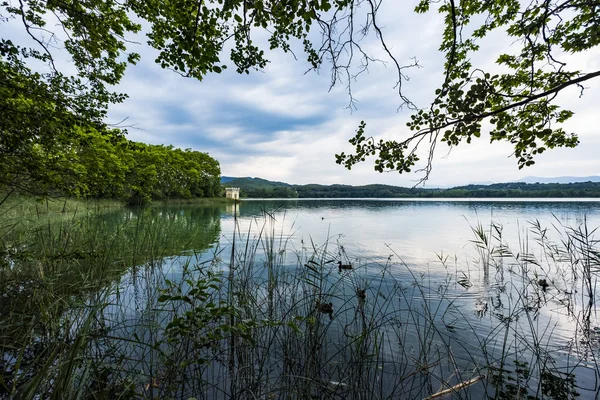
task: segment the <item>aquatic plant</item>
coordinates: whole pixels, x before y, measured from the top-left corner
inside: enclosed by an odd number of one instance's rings
[[[4,357],[0,369],[0,397],[59,398],[357,398],[439,398],[448,394],[461,398],[572,398],[599,394],[597,357],[600,335],[593,312],[597,274],[597,242],[585,223],[577,227],[555,226],[551,232],[535,220],[523,228],[517,250],[503,238],[504,227],[492,222],[487,229],[478,223],[473,227],[473,258],[465,261],[439,254],[437,262],[442,268],[414,268],[392,249],[385,260],[362,260],[349,253],[338,235],[293,242],[293,231],[282,231],[284,212],[266,212],[243,227],[238,219],[228,245],[203,251],[218,233],[218,226],[190,225],[169,211],[156,208],[103,224],[91,215],[54,226],[46,221],[37,228],[17,234],[14,227],[4,229],[2,238],[5,250],[18,243],[27,245],[6,256],[0,271],[12,284],[2,284],[4,309],[0,335]],[[192,237],[201,230],[206,240],[199,245]],[[565,319],[575,327],[568,331],[558,325]],[[340,274],[339,263],[353,266]],[[182,249],[199,248],[181,255]]]

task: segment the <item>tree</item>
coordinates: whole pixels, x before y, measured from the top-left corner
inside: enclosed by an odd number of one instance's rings
[[[361,123],[350,143],[355,146],[354,154],[337,154],[337,162],[349,168],[376,154],[375,169],[380,172],[391,170],[408,173],[419,160],[418,147],[426,139],[429,145],[426,165],[421,170],[426,180],[431,170],[434,151],[439,140],[452,147],[482,135],[482,123],[486,120],[491,123],[490,141],[508,141],[513,145],[519,168],[534,164],[534,156],[554,147],[575,147],[579,142],[576,134],[565,132],[560,124],[573,116],[573,111],[561,109],[554,101],[562,90],[577,85],[583,94],[585,81],[599,77],[600,71],[581,71],[567,68],[568,54],[584,52],[596,48],[600,42],[600,2],[584,0],[555,1],[551,0],[524,2],[517,0],[462,0],[459,4],[453,0],[443,0],[436,9],[444,15],[445,28],[440,50],[445,53],[445,78],[429,108],[417,110],[407,125],[413,133],[405,140],[379,141],[365,137],[365,122]],[[479,49],[479,41],[494,30],[504,30],[509,37],[522,45],[513,54],[499,54],[496,62],[498,69],[504,72],[491,74],[471,64],[470,56]],[[428,0],[421,0],[415,11],[419,13],[429,12],[435,2]]]
[[[377,60],[363,50],[361,40],[365,35],[375,35],[396,72],[400,104],[414,111],[409,127],[413,134],[404,140],[377,141],[365,135],[365,123],[361,124],[351,142],[355,147],[354,154],[337,154],[337,162],[349,168],[371,156],[376,156],[375,170],[411,171],[419,160],[417,149],[427,138],[430,144],[424,171],[425,179],[430,172],[435,148],[439,139],[452,146],[482,135],[482,121],[489,120],[493,126],[490,135],[492,141],[507,141],[513,144],[519,167],[533,164],[533,156],[550,148],[577,145],[577,136],[566,132],[559,125],[574,114],[559,108],[554,101],[559,92],[568,87],[578,85],[583,92],[583,82],[600,76],[600,71],[581,71],[569,69],[561,54],[581,52],[596,48],[600,39],[598,0],[545,0],[526,2],[515,0],[444,0],[437,2],[422,0],[414,11],[421,13],[437,11],[444,15],[445,29],[440,48],[445,54],[445,79],[428,108],[420,110],[401,92],[406,70],[417,65],[416,60],[402,66],[389,50],[377,20],[382,0],[124,0],[0,0],[0,23],[19,24],[31,40],[31,47],[19,47],[9,38],[0,39],[0,133],[0,160],[2,164],[31,151],[30,143],[40,141],[49,146],[58,140],[67,140],[75,127],[107,130],[104,119],[108,104],[122,102],[126,95],[112,92],[110,87],[120,81],[128,64],[138,62],[139,55],[127,50],[132,35],[141,31],[141,25],[132,21],[143,20],[148,28],[148,44],[160,51],[156,63],[185,77],[201,79],[209,73],[220,73],[227,67],[223,49],[230,47],[229,58],[239,74],[262,68],[267,64],[266,51],[252,40],[257,30],[269,32],[268,48],[291,52],[294,41],[300,41],[312,69],[331,66],[331,86],[343,81],[353,102],[350,82]],[[494,30],[503,30],[522,44],[516,53],[499,55],[497,62],[502,72],[492,74],[472,65],[469,57],[479,49],[478,41]],[[59,70],[55,57],[58,46],[64,46],[76,71],[73,75]],[[63,40],[50,28],[58,23]],[[24,165],[36,172],[35,162]]]

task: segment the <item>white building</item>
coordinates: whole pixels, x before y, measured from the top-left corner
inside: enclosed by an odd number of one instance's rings
[[[225,191],[226,194],[226,198],[234,199],[235,200],[239,200],[239,188],[226,188]]]

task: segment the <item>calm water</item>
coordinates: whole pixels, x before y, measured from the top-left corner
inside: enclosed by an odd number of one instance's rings
[[[86,384],[116,390],[130,387],[138,398],[270,399],[275,398],[388,399],[422,399],[450,388],[452,398],[573,398],[596,399],[600,397],[600,320],[597,310],[600,245],[596,228],[600,226],[600,200],[440,200],[307,199],[301,200],[245,200],[238,204],[186,205],[116,209],[103,214],[48,215],[39,221],[13,221],[3,238],[0,304],[0,399],[8,396],[11,379],[20,374],[23,382],[37,373],[50,348],[69,343],[86,323],[86,347],[78,353],[83,363],[90,360]],[[217,335],[217,331],[250,324],[248,336]],[[223,283],[193,291],[191,287],[203,282],[213,272]],[[214,311],[220,303],[234,306],[233,311]]]
[[[57,278],[67,287],[60,302],[40,295],[37,280],[26,280],[19,286],[10,285],[0,299],[0,316],[11,322],[14,315],[61,322],[76,321],[81,310],[95,305],[88,351],[101,376],[110,376],[115,386],[130,384],[140,398],[240,398],[423,399],[444,389],[454,388],[453,398],[600,398],[600,322],[596,308],[596,289],[600,268],[600,249],[595,228],[600,226],[600,201],[484,200],[244,200],[239,204],[183,205],[113,210],[106,214],[69,219],[70,229],[63,230],[64,215],[28,232],[32,255],[47,237],[81,244],[77,251],[65,250],[46,261],[51,266],[67,265]],[[235,306],[236,322],[257,321],[251,330],[254,342],[240,340],[233,345],[223,338],[197,348],[194,341],[210,336],[225,318],[203,314],[208,303],[217,304],[223,300]],[[223,276],[223,286],[203,290],[210,298],[196,299],[190,289],[211,270]],[[42,327],[40,337],[31,339],[32,365],[53,337]],[[192,321],[199,316],[208,318],[186,329],[183,337],[168,328],[176,316]],[[28,346],[22,334],[8,327],[0,337],[15,349]],[[0,361],[0,373],[17,366],[20,352],[5,350]],[[164,301],[168,285],[173,293],[193,299]],[[4,272],[17,272],[20,260],[15,258]],[[69,337],[81,326],[74,324],[61,335]],[[32,265],[25,257],[23,273]],[[41,251],[53,251],[51,241]],[[338,264],[352,266],[340,271]]]
[[[344,245],[349,260],[364,263],[386,259],[392,250],[413,268],[426,269],[439,253],[456,256],[461,264],[469,263],[472,252],[473,228],[480,222],[488,232],[492,221],[503,226],[505,239],[511,244],[518,245],[519,239],[526,235],[531,222],[539,221],[541,226],[550,230],[560,224],[576,228],[587,219],[589,228],[600,227],[600,201],[508,201],[504,200],[490,201],[442,201],[434,200],[402,201],[382,199],[378,200],[301,200],[281,201],[246,200],[239,205],[238,222],[243,232],[251,226],[254,236],[262,225],[250,222],[261,218],[263,210],[271,212],[277,221],[278,233],[292,236],[292,243],[298,248],[303,240],[306,244],[311,239],[318,244],[328,240],[338,241]],[[222,214],[221,243],[226,244],[230,241],[233,230],[233,205]]]
[[[423,398],[441,388],[456,385],[478,376],[476,372],[485,365],[486,383],[476,383],[459,392],[461,396],[479,398],[498,389],[509,398],[516,396],[523,386],[539,397],[559,398],[577,392],[580,398],[596,398],[598,394],[598,371],[596,359],[600,336],[594,302],[590,303],[581,277],[568,266],[581,261],[567,259],[566,252],[552,260],[551,249],[567,240],[569,230],[593,229],[600,226],[600,201],[561,201],[493,201],[303,200],[245,200],[238,205],[165,207],[155,217],[174,216],[194,226],[203,226],[203,218],[210,216],[211,245],[181,249],[181,256],[165,257],[160,276],[129,273],[122,278],[118,309],[121,316],[111,315],[113,319],[140,319],[151,306],[148,297],[140,294],[166,277],[174,281],[181,280],[186,265],[206,263],[216,258],[220,260],[219,269],[228,274],[232,243],[236,243],[236,261],[245,248],[256,246],[252,277],[260,296],[266,297],[265,242],[271,240],[286,273],[276,280],[285,301],[295,295],[288,287],[303,283],[291,277],[304,273],[307,260],[318,260],[321,281],[318,296],[325,302],[331,301],[334,311],[323,336],[328,350],[321,350],[328,361],[317,373],[324,380],[346,384],[349,378],[338,366],[352,357],[345,355],[350,330],[359,325],[357,315],[386,315],[378,333],[387,339],[378,354],[382,361],[373,379],[382,379],[381,392],[408,398]],[[293,311],[305,316],[314,312],[314,298]],[[150,342],[153,338],[143,326],[137,326],[136,335]],[[271,365],[275,376],[283,375],[277,355]],[[366,303],[357,302],[357,290],[366,290]],[[500,371],[501,385],[494,381],[490,366]],[[338,271],[337,262],[353,265],[351,271]],[[220,387],[208,397],[227,398]],[[592,287],[595,292],[597,265],[593,265]],[[401,368],[410,379],[398,381]],[[424,375],[422,364],[432,364]],[[572,391],[550,391],[556,387]],[[477,237],[478,228],[486,238]],[[548,287],[539,286],[543,278]],[[408,387],[398,393],[397,386]]]

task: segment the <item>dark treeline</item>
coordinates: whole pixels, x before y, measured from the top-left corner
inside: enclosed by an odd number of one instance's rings
[[[492,197],[506,197],[510,198],[523,197],[557,198],[576,197],[600,197],[600,182],[594,182],[556,183],[532,183],[514,182],[512,183],[499,183],[488,185],[470,185],[439,191],[430,197],[477,197],[481,198]]]
[[[237,178],[227,182],[227,185],[239,187],[242,197],[257,198],[482,198],[505,197],[511,198],[526,197],[556,198],[567,197],[600,197],[600,182],[584,182],[563,184],[555,183],[523,183],[519,182],[484,185],[470,185],[444,189],[409,188],[377,184],[361,186],[339,185],[319,185],[315,184],[303,185],[291,185],[280,182],[273,182],[257,178]]]
[[[9,135],[0,140],[0,190],[38,195],[64,195],[85,198],[102,198],[123,200],[131,204],[141,204],[154,199],[212,197],[220,195],[220,167],[218,161],[203,152],[177,149],[172,146],[152,145],[127,140],[120,130],[102,131],[92,128],[75,127],[66,134],[47,140],[42,136],[32,135],[21,141],[12,141]]]

